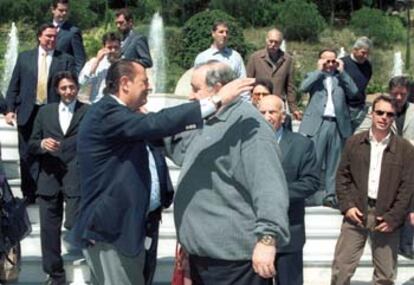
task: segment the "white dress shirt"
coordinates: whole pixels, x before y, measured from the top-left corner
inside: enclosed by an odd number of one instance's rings
[[[111,64],[108,60],[106,55],[98,64],[96,70],[92,75],[91,70],[92,65],[96,64],[97,58],[95,57],[88,61],[82,69],[79,76],[79,82],[81,85],[90,84],[91,88],[90,102],[95,103],[99,101],[103,96],[103,91],[106,84],[106,78],[107,72]]]
[[[335,112],[335,110],[332,95],[333,90],[332,85],[332,81],[333,77],[331,75],[327,75],[323,82],[326,90],[327,90],[327,100],[324,112],[324,116],[332,117],[336,117]]]
[[[368,197],[372,199],[377,199],[380,179],[381,173],[381,167],[383,155],[384,151],[388,144],[390,140],[390,134],[387,135],[382,141],[378,142],[373,135],[370,128],[369,135],[369,139],[371,148],[370,151],[370,164],[369,168],[368,189]]]
[[[64,135],[65,134],[66,134],[71,122],[75,108],[76,100],[73,100],[70,104],[66,104],[62,101],[60,101],[59,106],[59,121],[61,129]]]

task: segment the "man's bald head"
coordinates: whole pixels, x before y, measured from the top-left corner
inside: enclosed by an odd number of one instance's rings
[[[278,130],[282,125],[285,119],[285,114],[284,103],[282,99],[278,96],[276,95],[270,95],[262,98],[258,104],[258,108],[261,113],[264,117],[272,126],[275,130]]]

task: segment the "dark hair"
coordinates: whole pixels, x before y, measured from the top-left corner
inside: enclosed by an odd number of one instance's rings
[[[406,76],[396,76],[392,78],[391,78],[388,85],[388,90],[390,93],[392,89],[396,87],[404,87],[408,89],[406,90],[409,90],[410,84],[409,78]]]
[[[121,42],[121,39],[119,35],[117,34],[119,33],[111,32],[107,32],[109,33],[105,33],[102,38],[102,44],[104,45],[107,43],[105,42],[112,41],[116,41]]]
[[[66,79],[73,81],[79,90],[79,85],[78,78],[76,74],[76,73],[69,71],[59,71],[53,78],[53,86],[55,90],[58,90],[58,87],[61,80]]]
[[[337,57],[337,53],[336,50],[335,50],[331,48],[325,48],[321,50],[318,55],[318,58],[321,58],[322,54],[326,52],[331,52],[335,54],[335,57]]]
[[[46,29],[51,28],[56,29],[56,27],[51,23],[45,23],[41,25],[40,25],[37,31],[37,38],[39,38]]]
[[[138,64],[142,66],[142,64],[136,60],[126,59],[120,59],[111,65],[107,72],[106,81],[106,85],[104,90],[104,94],[116,94],[119,90],[119,85],[121,76],[127,76],[130,80],[134,80],[137,74],[137,73],[134,67],[134,63]]]
[[[273,88],[274,88],[273,84],[270,80],[263,78],[256,78],[256,80],[253,88],[253,90],[256,86],[261,85],[267,88],[268,89],[270,94],[273,94]]]
[[[53,0],[52,3],[52,5],[53,9],[57,8],[58,4],[70,5],[69,4],[69,0]]]
[[[226,21],[222,20],[218,20],[214,22],[212,26],[212,31],[216,31],[218,27],[219,26],[223,26],[228,28],[228,25]]]
[[[122,8],[122,9],[117,10],[115,14],[117,18],[118,17],[120,16],[123,15],[126,21],[128,21],[133,20],[133,16],[131,12],[126,8]]]
[[[385,93],[383,93],[381,94],[375,98],[372,104],[372,111],[375,111],[375,107],[378,102],[383,101],[390,103],[392,107],[394,110],[395,111],[398,109],[397,104],[395,98]]]

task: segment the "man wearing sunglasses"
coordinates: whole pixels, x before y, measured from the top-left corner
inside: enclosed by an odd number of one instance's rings
[[[407,101],[407,99],[409,94],[410,82],[407,76],[394,76],[389,82],[388,87],[389,95],[396,100],[397,110],[395,120],[390,129],[396,134],[410,141],[414,146],[414,104]],[[399,253],[409,258],[414,258],[413,237],[414,215],[414,198],[407,219],[402,231]],[[370,115],[368,115],[356,132],[361,132],[368,129],[372,120]]]
[[[414,178],[412,174],[414,169],[414,147],[406,140],[394,134],[391,130],[398,109],[395,99],[388,95],[380,95],[374,100],[371,114],[372,122],[370,129],[349,138],[346,143],[336,177],[336,191],[340,209],[344,217],[336,247],[332,271],[331,285],[350,284],[350,280],[355,271],[363,252],[368,236],[370,241],[374,271],[373,280],[375,284],[393,284],[396,277],[397,256],[401,226],[405,219],[407,210],[409,206],[414,184]]]

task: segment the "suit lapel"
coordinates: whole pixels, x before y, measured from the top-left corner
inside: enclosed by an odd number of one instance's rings
[[[73,130],[77,125],[82,117],[84,113],[84,110],[80,110],[80,109],[83,105],[84,104],[76,100],[74,111],[70,124],[66,133],[66,135],[70,135]]]
[[[281,139],[279,143],[279,146],[281,150],[282,157],[282,161],[286,161],[285,160],[288,156],[289,158],[288,154],[290,150],[291,142],[292,138],[290,134],[290,132],[285,129],[284,128],[283,133]]]
[[[64,135],[60,124],[59,111],[59,103],[57,103],[55,108],[52,108],[51,111],[51,118],[50,123],[52,124],[52,128],[58,130],[58,131],[62,136],[63,137]]]

